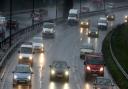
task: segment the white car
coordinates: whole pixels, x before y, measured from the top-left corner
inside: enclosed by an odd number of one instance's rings
[[[33,44],[34,51],[44,52],[44,46],[42,37],[34,37],[32,42]]]
[[[107,30],[108,25],[107,18],[105,17],[100,17],[97,24],[98,24],[98,29],[103,30]]]
[[[28,64],[32,66],[33,64],[33,56],[34,52],[32,43],[30,42],[25,42],[27,43],[23,43],[20,48],[18,52],[19,54],[19,61],[18,59],[19,64]]]
[[[50,37],[54,38],[55,34],[55,24],[50,22],[46,22],[43,24],[43,28],[42,35],[44,37]]]
[[[94,52],[94,48],[92,44],[85,43],[83,44],[82,45],[80,49],[80,58],[83,59],[85,58],[86,54],[89,54]]]

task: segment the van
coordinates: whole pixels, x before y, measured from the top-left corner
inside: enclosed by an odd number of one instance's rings
[[[77,24],[79,21],[79,13],[77,9],[70,9],[69,11],[68,20],[68,24],[72,24],[70,25]]]

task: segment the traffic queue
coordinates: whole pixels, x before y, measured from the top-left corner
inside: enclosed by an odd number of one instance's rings
[[[32,85],[32,76],[33,72],[32,68],[34,64],[33,60],[35,59],[33,57],[35,53],[44,53],[45,51],[44,45],[43,43],[43,39],[51,39],[55,38],[56,34],[56,30],[55,32],[56,27],[55,23],[51,22],[44,22],[43,26],[42,27],[42,37],[33,37],[33,38],[32,42],[25,42],[19,47],[18,54],[18,63],[13,72],[13,87],[14,87],[20,84],[21,85],[27,85],[31,87]],[[104,78],[105,63],[104,61],[103,54],[101,53],[95,52],[95,47],[94,49],[93,45],[87,43],[83,43],[80,48],[80,59],[84,60],[83,65],[84,63],[84,67],[85,79],[87,82],[92,76],[96,76],[96,78],[94,82],[95,88],[93,89],[101,89],[96,86],[105,80],[110,82],[107,84],[110,85],[111,87],[112,83],[111,80]],[[79,23],[80,28],[83,28],[83,30],[89,29],[86,31],[88,32],[84,31],[87,33],[88,37],[94,38],[98,38],[99,36],[99,32],[100,30],[104,31],[107,30],[108,26],[108,21],[112,21],[115,20],[115,16],[113,15],[108,15],[104,17],[100,17],[98,21],[97,22],[97,26],[96,28],[92,28],[91,25],[91,21],[88,19],[82,20],[80,21],[79,17],[79,13],[77,9],[70,9],[69,14],[67,21],[68,25],[72,26],[75,25]],[[50,66],[49,64],[49,76],[50,76],[49,80],[52,81],[57,81],[61,79],[65,81],[65,82],[69,82],[70,80],[70,67],[68,63],[66,61],[54,60]],[[125,22],[127,22],[127,16],[125,16]],[[108,89],[113,89],[111,88],[105,88]],[[108,83],[104,83],[106,84]]]

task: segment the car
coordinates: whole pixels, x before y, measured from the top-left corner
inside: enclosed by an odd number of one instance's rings
[[[42,37],[34,37],[32,42],[33,44],[33,48],[36,53],[36,51],[39,52],[44,52],[44,46]]]
[[[87,18],[86,20],[81,20],[80,25],[81,28],[85,28],[85,29],[90,27],[90,22]]]
[[[54,60],[50,66],[50,81],[54,81],[58,79],[61,79],[67,82],[69,81],[69,74],[70,76],[69,68],[70,68],[67,63],[66,61]]]
[[[19,24],[17,20],[7,20],[6,27],[6,28],[10,28],[11,27],[13,29],[18,29],[19,28]]]
[[[89,54],[94,52],[94,48],[92,44],[84,43],[83,43],[80,49],[80,57],[81,59],[85,59],[86,54]]]
[[[13,87],[17,86],[18,85],[28,85],[30,88],[32,85],[32,76],[33,72],[30,66],[28,65],[22,64],[18,64],[17,66],[16,64],[15,70],[13,72]]]
[[[37,10],[35,11],[33,11],[35,12],[31,14],[31,16],[35,22],[40,22],[42,20],[40,12]]]
[[[107,30],[108,25],[107,18],[105,17],[100,17],[97,23],[98,29],[103,30]]]
[[[51,22],[46,22],[43,24],[43,27],[42,36],[45,38],[51,37],[49,38],[54,38],[55,34],[55,24]]]
[[[114,21],[115,19],[115,15],[113,14],[109,14],[106,16],[108,21]]]
[[[88,37],[92,37],[97,38],[99,37],[99,29],[95,28],[90,28],[88,32]]]
[[[34,51],[33,46],[31,42],[27,42],[23,43],[20,47],[19,52],[18,50],[19,56],[19,58],[18,63],[21,64],[28,64],[32,66],[33,64],[33,57]]]
[[[82,7],[81,8],[81,12],[82,14],[86,13],[90,11],[89,7],[84,6]]]
[[[85,68],[84,66],[85,70],[84,68],[85,72],[85,78],[87,81],[90,77],[95,76],[104,76],[104,67],[105,63],[104,65],[103,55],[100,53],[93,53],[91,54],[87,54],[84,61],[84,64]]]
[[[94,81],[93,82],[93,89],[113,89],[114,84],[113,83],[111,79],[102,77],[96,77]]]
[[[6,17],[2,16],[0,16],[0,26],[5,26],[6,22]]]
[[[128,23],[128,15],[125,15],[124,18],[124,22],[127,23]]]

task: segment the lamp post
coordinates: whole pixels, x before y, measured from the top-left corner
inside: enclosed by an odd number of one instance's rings
[[[35,6],[34,2],[36,1],[34,0],[32,0],[32,30],[34,30],[34,12],[35,10],[34,11]]]
[[[9,22],[10,20],[9,25],[9,30],[10,28],[9,35],[10,33],[9,41],[9,45],[11,48],[12,40],[11,42],[12,38],[11,36],[12,32],[12,26],[11,28],[12,19],[12,8],[13,4],[12,6],[12,0],[10,0],[10,15],[9,18],[10,18]]]
[[[81,15],[81,0],[80,1],[80,17]]]
[[[57,12],[57,0],[56,1],[56,21],[58,17]]]

